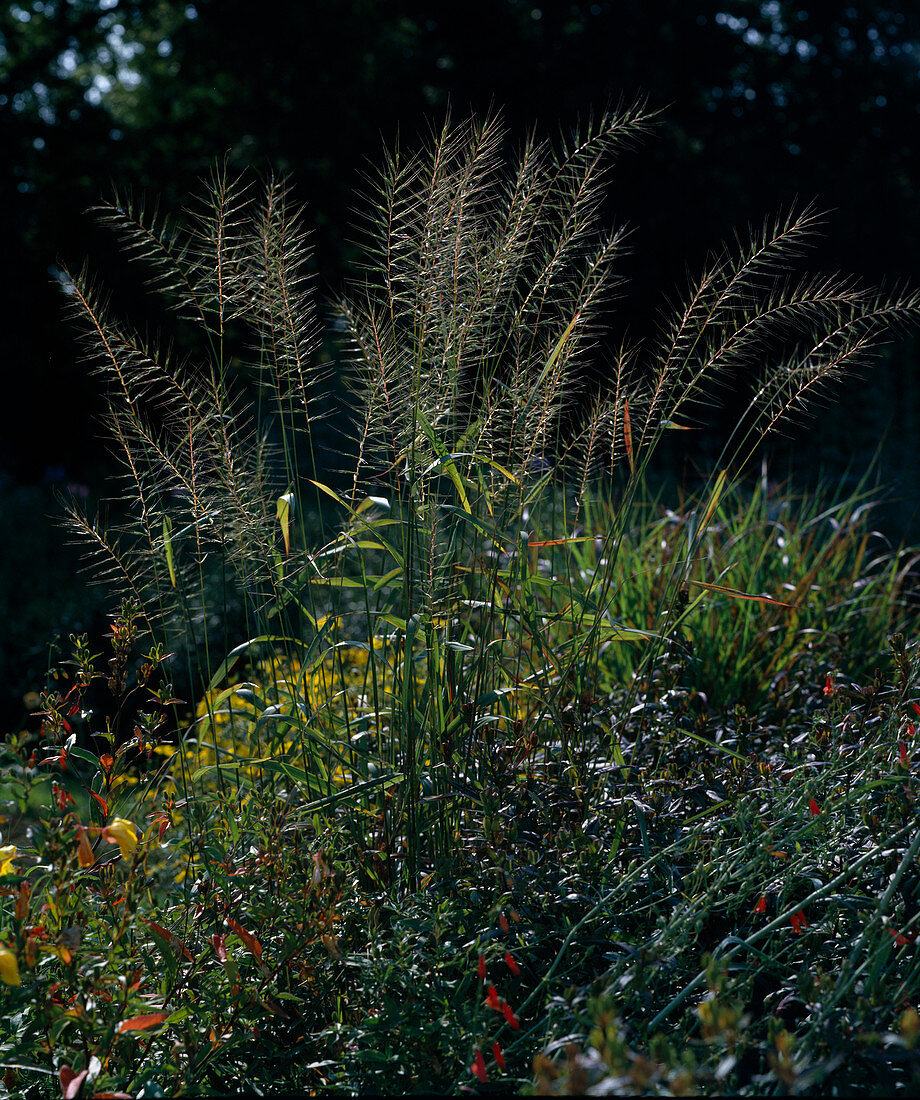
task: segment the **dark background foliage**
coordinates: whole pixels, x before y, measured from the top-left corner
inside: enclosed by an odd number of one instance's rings
[[[0,596],[7,620],[0,671],[16,695],[41,662],[48,638],[33,635],[47,613],[47,634],[84,622],[87,604],[64,600],[57,573],[73,571],[56,534],[26,535],[26,526],[39,522],[50,485],[100,492],[105,455],[93,419],[101,398],[62,319],[59,267],[91,261],[117,289],[117,305],[151,325],[159,319],[132,272],[85,210],[115,186],[154,195],[165,209],[180,204],[223,153],[233,169],[272,167],[291,174],[296,196],[309,204],[320,290],[335,292],[356,249],[347,230],[364,171],[386,141],[409,146],[445,113],[501,107],[515,142],[531,127],[566,128],[595,105],[642,96],[662,110],[660,126],[641,151],[624,156],[611,190],[610,214],[636,226],[618,335],[644,330],[718,241],[793,203],[814,199],[832,213],[811,265],[892,283],[912,278],[920,235],[920,9],[915,5],[855,5],[842,0],[624,0],[613,2],[346,0],[255,7],[241,0],[23,0],[0,9],[0,279],[2,286],[0,453],[5,561]],[[822,415],[795,445],[801,466],[864,467],[887,429],[881,473],[905,499],[886,516],[895,535],[911,531],[916,504],[914,446],[920,413],[913,348],[902,341],[868,378],[854,383],[833,415]],[[31,537],[47,539],[41,551],[13,553],[12,544]],[[24,615],[22,599],[34,591],[42,595],[41,612]],[[705,431],[696,444],[698,461],[713,451]],[[48,569],[48,539],[58,572]],[[30,575],[28,560],[47,564]]]

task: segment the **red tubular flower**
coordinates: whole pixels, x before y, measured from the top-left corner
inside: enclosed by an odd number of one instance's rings
[[[916,735],[916,729],[915,725],[911,722],[907,720],[906,732],[909,737],[913,739]]]
[[[808,924],[804,911],[800,910],[789,918],[795,934],[800,934],[803,927]]]
[[[509,924],[506,916],[502,910],[499,916],[499,922],[502,932],[507,933],[509,930]]]
[[[520,1028],[520,1024],[518,1020],[510,1006],[507,1002],[502,1002],[501,1009],[507,1022],[512,1029],[517,1030]]]
[[[819,815],[821,811],[816,801],[813,797],[809,799],[809,810],[812,817],[815,817]]]
[[[482,982],[486,977],[486,964],[484,955],[480,953],[478,957],[477,971],[478,977]]]
[[[767,900],[765,896],[761,896],[759,900],[753,909],[754,913],[762,914],[766,913],[767,905]]]
[[[503,1002],[498,996],[495,986],[490,984],[487,989],[487,995],[484,1003],[489,1007],[497,1011],[502,1011]]]
[[[905,742],[901,741],[899,744],[899,759],[901,764],[905,766],[909,765],[909,758]]]
[[[474,1060],[470,1067],[470,1072],[482,1083],[487,1082],[487,1072],[484,1059],[481,1051],[476,1047]]]
[[[502,1050],[498,1042],[497,1041],[493,1043],[492,1050],[494,1058],[499,1069],[504,1072],[506,1068],[506,1065]]]
[[[832,675],[827,673],[825,685],[823,689],[823,694],[830,696],[833,696],[837,690],[834,684]]]
[[[506,952],[504,956],[504,960],[510,971],[515,975],[520,975],[520,968],[518,964],[510,953],[511,952]]]
[[[920,715],[920,704],[914,702],[910,704],[919,717]]]

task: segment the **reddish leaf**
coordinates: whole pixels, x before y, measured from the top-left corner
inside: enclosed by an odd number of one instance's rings
[[[793,609],[794,605],[771,597],[746,593],[736,589],[711,583],[692,580],[688,583],[701,588],[734,598]]]
[[[225,943],[226,937],[215,933],[211,938],[211,942],[218,957],[222,963],[226,963],[227,959],[227,955]]]
[[[78,846],[78,860],[81,867],[86,868],[93,866],[95,862],[95,856],[91,842],[84,827],[78,826],[76,831]]]
[[[115,1032],[119,1034],[131,1031],[140,1031],[155,1027],[163,1023],[169,1016],[169,1012],[161,1012],[157,1013],[144,1014],[122,1021],[118,1026]]]
[[[566,545],[594,541],[594,535],[586,536],[570,537],[547,540],[528,540],[527,544],[528,548],[539,548],[551,546]]]
[[[149,919],[145,919],[145,922],[152,931],[163,940],[177,953],[182,955],[189,961],[194,961],[194,957],[186,945],[176,936],[163,926]]]
[[[239,925],[236,921],[227,916],[226,921],[228,925],[239,937],[247,948],[258,961],[261,957],[262,953],[262,948],[259,942],[254,936]]]
[[[84,1069],[79,1073],[75,1073],[73,1069],[66,1065],[61,1067],[58,1074],[60,1082],[62,1095],[65,1100],[74,1100],[78,1095],[84,1081],[88,1074],[88,1070]]]
[[[630,472],[633,473],[634,469],[634,464],[633,441],[631,420],[628,399],[624,398],[623,417],[623,427],[624,441]]]
[[[100,796],[97,792],[90,790],[91,795],[99,805],[106,820],[109,818],[109,807],[107,801]]]

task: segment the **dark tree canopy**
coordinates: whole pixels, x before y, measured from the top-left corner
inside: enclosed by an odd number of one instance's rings
[[[227,152],[231,166],[290,171],[300,198],[308,200],[322,285],[336,286],[350,254],[348,223],[363,167],[379,153],[381,139],[408,144],[450,104],[456,113],[499,106],[518,136],[532,125],[568,125],[593,106],[641,95],[662,109],[660,130],[638,157],[624,159],[610,203],[640,229],[632,269],[638,318],[654,292],[667,291],[718,239],[793,202],[812,199],[836,212],[822,260],[875,280],[908,276],[920,235],[917,126],[920,103],[920,9],[831,3],[796,4],[780,0],[631,0],[539,6],[539,0],[477,0],[433,6],[414,0],[365,0],[277,5],[265,16],[241,0],[33,0],[0,10],[0,132],[7,168],[0,176],[0,230],[6,315],[2,347],[8,397],[0,426],[0,466],[19,476],[39,476],[46,465],[80,466],[94,436],[83,421],[94,400],[62,324],[53,276],[59,257],[75,264],[87,253],[114,264],[107,239],[83,212],[114,185],[153,191],[167,203],[191,191],[216,158]],[[22,426],[43,432],[41,446],[27,446]],[[121,284],[127,297],[137,292],[126,270]]]

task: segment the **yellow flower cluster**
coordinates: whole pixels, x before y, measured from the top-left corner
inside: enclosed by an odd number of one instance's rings
[[[196,710],[196,745],[186,748],[187,763],[194,770],[228,762],[290,755],[300,760],[304,735],[314,744],[345,746],[358,731],[378,736],[383,718],[391,709],[398,682],[395,671],[401,660],[401,646],[387,639],[374,638],[371,643],[340,642],[329,646],[319,661],[305,665],[297,655],[275,654],[256,663],[249,681],[207,692]],[[350,780],[349,769],[340,763],[331,766],[332,782],[342,786]],[[254,778],[256,768],[244,768],[244,774]],[[419,672],[412,671],[416,683],[420,682]]]

